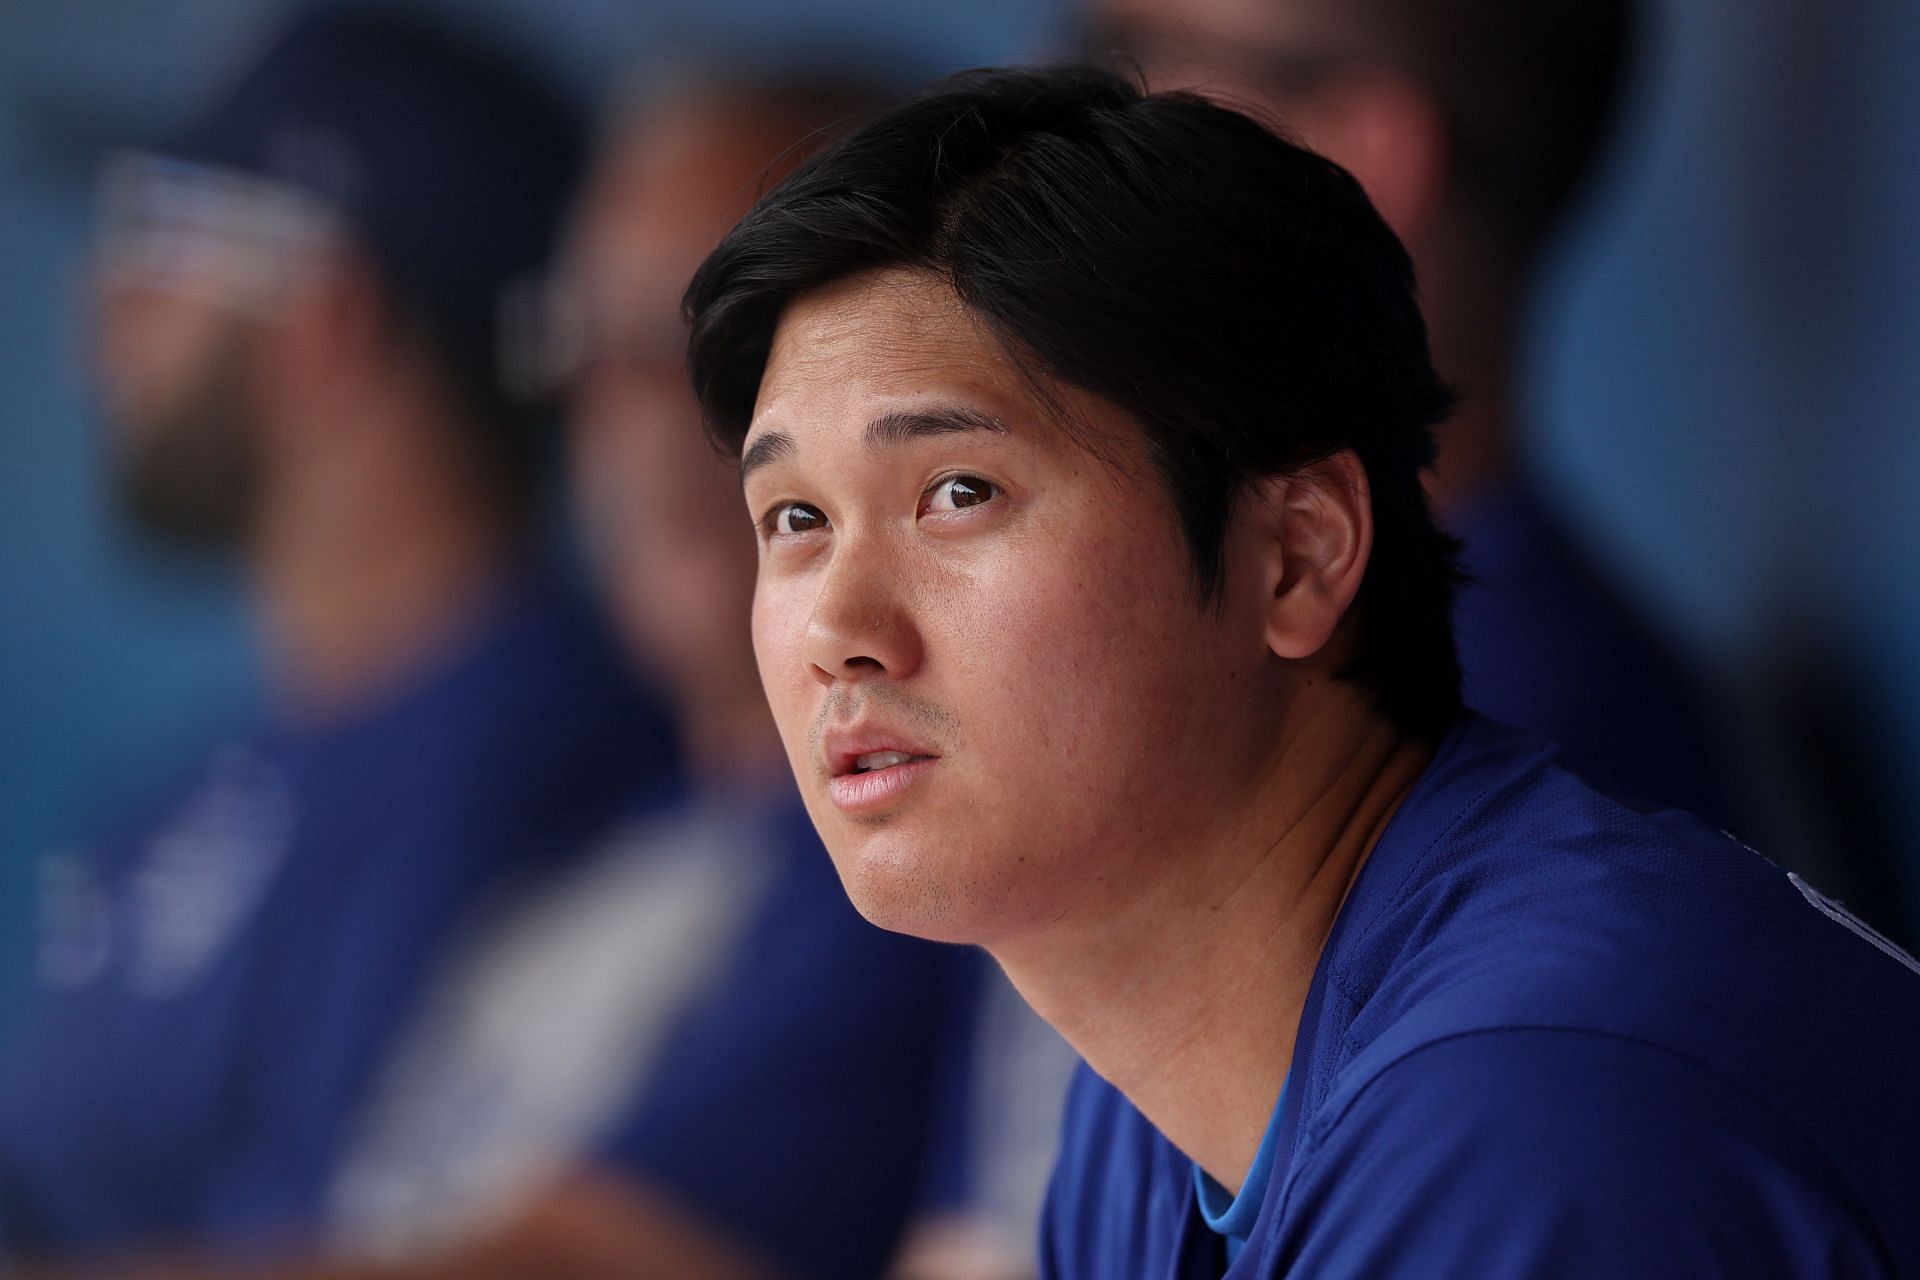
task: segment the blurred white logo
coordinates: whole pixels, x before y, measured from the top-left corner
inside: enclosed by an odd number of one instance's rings
[[[258,906],[284,856],[292,830],[294,811],[292,796],[279,772],[243,748],[229,747],[215,753],[207,782],[188,800],[176,819],[153,840],[129,887],[131,959],[128,981],[135,993],[160,1000],[182,993],[206,968],[227,941]]]

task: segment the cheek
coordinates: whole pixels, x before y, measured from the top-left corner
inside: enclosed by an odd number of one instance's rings
[[[760,677],[781,735],[798,773],[802,768],[807,726],[820,686],[812,677],[804,654],[804,639],[810,595],[802,585],[791,582],[771,584],[762,578],[754,589],[751,612],[753,644]]]
[[[212,324],[198,308],[162,294],[129,292],[110,296],[95,319],[94,362],[117,429],[137,436],[153,430],[153,424],[170,416],[167,411],[185,395],[212,344]]]
[[[1216,735],[1225,734],[1235,705],[1222,697],[1233,688],[1220,678],[1231,659],[1217,618],[1194,599],[1184,545],[1153,537],[1107,534],[1058,544],[1046,570],[1008,587],[1012,603],[995,642],[999,680],[984,672],[985,687],[994,688],[1017,748],[992,762],[996,788],[1021,793],[1020,811],[1032,828],[1049,828],[1047,843],[1066,857],[1073,875],[1086,868],[1078,854],[1093,851],[1103,865],[1155,849],[1200,817],[1225,779],[1210,771]]]
[[[1057,539],[973,586],[968,595],[997,604],[988,617],[957,616],[965,637],[954,644],[956,664],[966,669],[967,683],[1006,704],[1000,730],[1076,773],[1112,764],[1160,737],[1180,687],[1191,671],[1196,610],[1186,592],[1185,565],[1148,540],[1091,533],[1076,539]]]

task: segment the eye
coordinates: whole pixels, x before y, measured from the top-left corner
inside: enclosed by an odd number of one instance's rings
[[[764,520],[769,533],[792,535],[809,533],[829,527],[825,515],[812,505],[798,502],[788,502],[775,507]]]
[[[981,505],[998,495],[999,490],[993,483],[973,476],[961,475],[946,478],[938,482],[926,495],[924,511],[953,511]]]

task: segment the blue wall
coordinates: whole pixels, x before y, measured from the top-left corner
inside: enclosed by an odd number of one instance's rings
[[[1920,145],[1920,7],[1892,2],[1823,7],[1780,0],[1670,0],[1613,183],[1543,299],[1531,379],[1541,467],[1629,578],[1718,674],[1742,712],[1741,730],[1762,783],[1771,853],[1828,873],[1886,925],[1912,932],[1920,907],[1920,575],[1920,519],[1912,498],[1920,477]]]

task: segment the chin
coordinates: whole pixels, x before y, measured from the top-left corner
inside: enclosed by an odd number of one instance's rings
[[[849,900],[864,918],[880,928],[943,943],[979,943],[994,931],[989,896],[982,894],[980,880],[954,861],[951,848],[941,848],[882,829],[836,833],[827,843]]]

